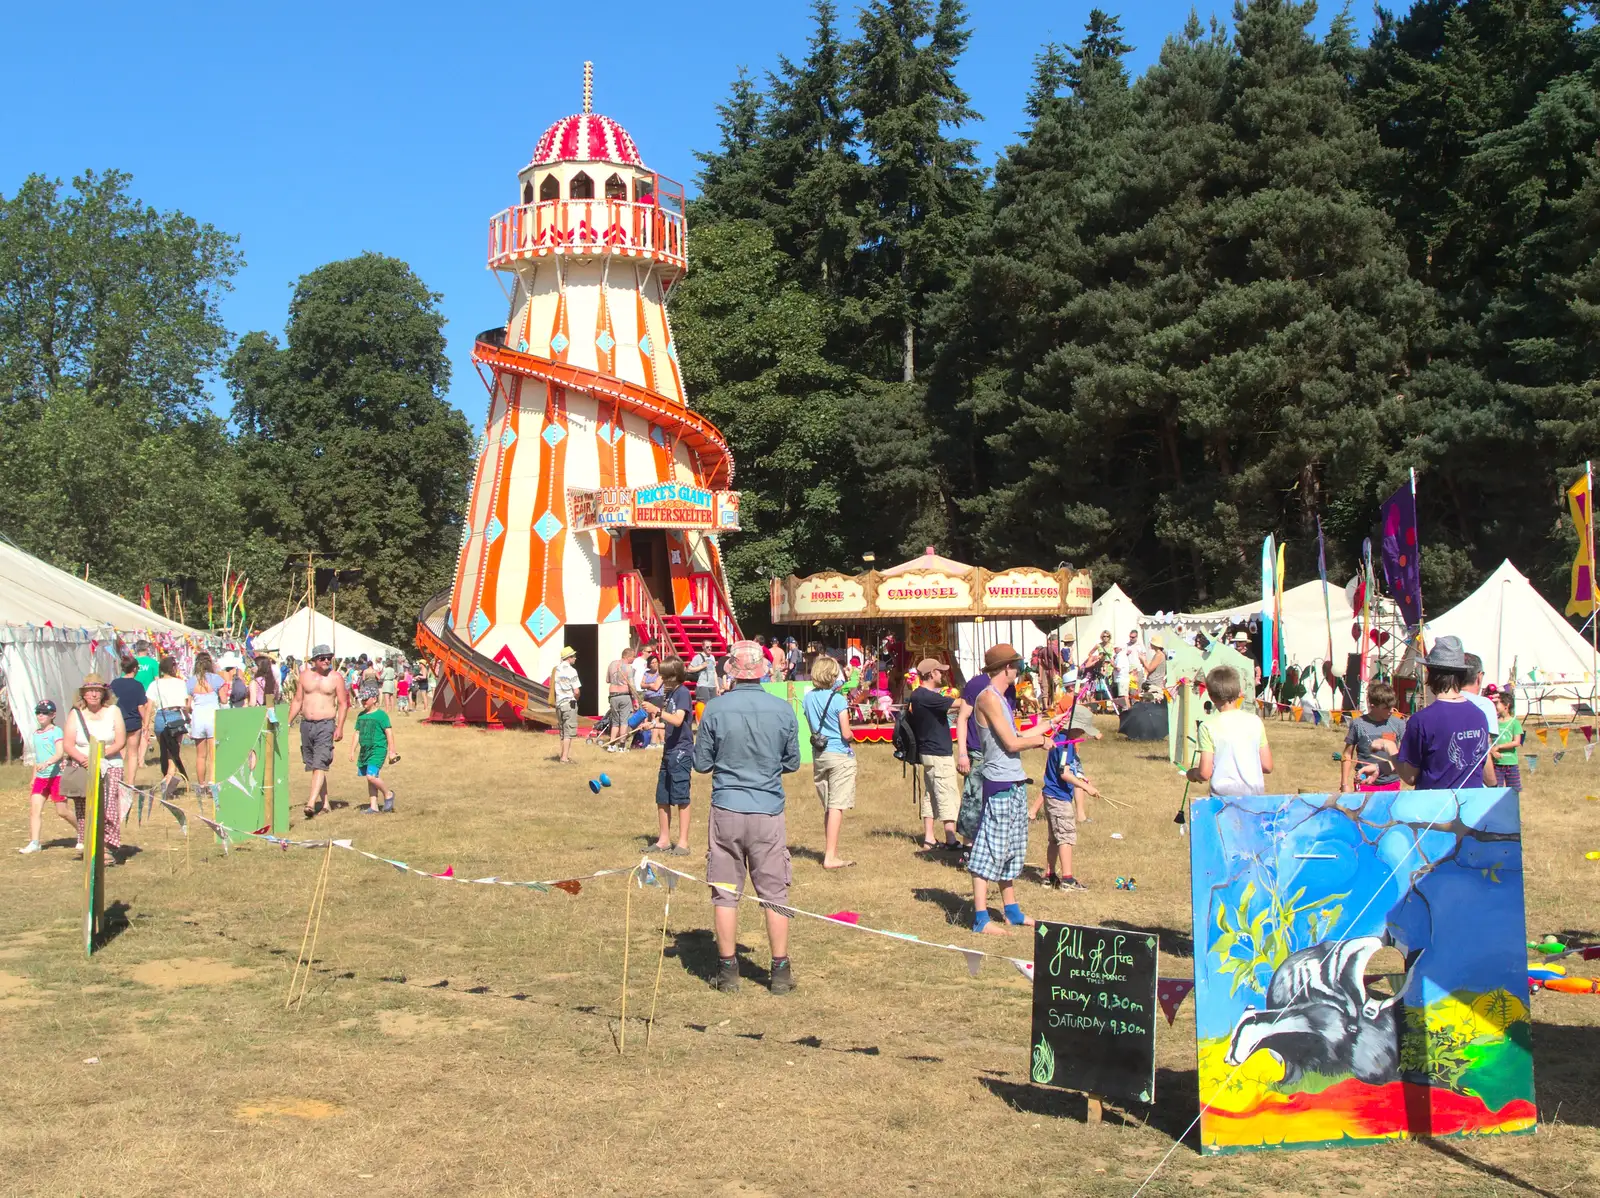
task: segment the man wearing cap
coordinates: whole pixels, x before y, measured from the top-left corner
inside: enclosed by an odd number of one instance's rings
[[[570,750],[577,733],[578,721],[578,702],[581,689],[580,677],[573,663],[577,656],[577,651],[568,645],[561,650],[561,659],[551,675],[550,686],[552,698],[558,717],[560,741],[560,763],[571,763]]]
[[[717,988],[726,994],[738,991],[737,907],[744,890],[746,872],[763,906],[772,954],[771,991],[786,995],[794,985],[787,953],[789,921],[781,906],[787,899],[791,873],[784,814],[783,774],[799,770],[798,722],[791,706],[760,686],[769,666],[760,644],[743,639],[731,645],[726,667],[733,686],[705,707],[694,750],[694,771],[713,774],[706,878],[711,884],[719,962]]]
[[[1420,790],[1471,788],[1495,785],[1489,724],[1483,713],[1467,699],[1461,688],[1468,669],[1467,658],[1459,637],[1440,636],[1424,660],[1427,686],[1436,700],[1409,718],[1400,742],[1397,771],[1402,779]]]
[[[291,725],[298,715],[301,719],[301,746],[303,767],[312,774],[310,794],[304,812],[308,820],[318,812],[330,810],[327,786],[327,772],[332,764],[334,744],[342,739],[350,705],[349,694],[344,679],[332,671],[333,653],[330,645],[320,644],[314,647],[309,666],[301,670],[288,715]]]
[[[1022,871],[1027,848],[1028,830],[1027,774],[1020,755],[1028,749],[1049,747],[1054,729],[1042,719],[1037,733],[1019,734],[1003,694],[1016,680],[1023,659],[1010,644],[998,644],[985,653],[984,667],[991,684],[977,696],[975,720],[983,746],[982,777],[983,808],[966,865],[973,878],[974,910],[973,932],[1005,935],[1008,929],[992,923],[987,904],[990,884],[1001,885],[1005,922],[1013,926],[1034,926],[1016,902],[1014,880]]]
[[[920,681],[907,700],[908,719],[917,742],[924,783],[921,810],[924,825],[922,849],[931,850],[942,846],[950,850],[958,850],[960,845],[956,835],[956,824],[961,803],[962,785],[954,759],[949,715],[954,699],[941,691],[950,670],[947,664],[930,657],[921,660],[915,668]],[[936,823],[943,823],[943,838],[937,836]]]

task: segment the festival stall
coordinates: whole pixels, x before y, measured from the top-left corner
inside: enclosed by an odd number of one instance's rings
[[[306,661],[313,646],[325,643],[332,649],[336,659],[355,658],[365,655],[372,662],[405,655],[402,650],[379,641],[332,619],[326,614],[303,607],[287,619],[253,637],[253,648],[281,657],[292,656]]]
[[[976,662],[962,656],[961,625],[987,627],[998,621],[1040,620],[1048,625],[1093,612],[1092,576],[1088,570],[1043,570],[1026,566],[993,571],[940,556],[931,545],[923,555],[883,570],[851,575],[833,572],[771,580],[770,617],[775,626],[809,625],[817,631],[806,639],[820,639],[829,647],[860,647],[865,654],[882,644],[888,682],[874,694],[861,739],[888,739],[894,706],[904,696],[905,672],[925,656],[953,663],[960,678],[976,669]],[[987,646],[999,641],[986,631],[973,641]]]
[[[0,538],[0,654],[8,690],[10,718],[22,736],[26,756],[31,759],[31,733],[34,728],[33,709],[41,699],[52,699],[62,711],[70,704],[83,677],[92,671],[108,679],[118,676],[118,640],[129,645],[141,637],[168,651],[190,650],[202,640],[202,634],[47,563]]]

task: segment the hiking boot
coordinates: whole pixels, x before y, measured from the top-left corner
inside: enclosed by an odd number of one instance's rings
[[[773,963],[771,970],[770,991],[775,995],[789,994],[795,987],[789,960]]]
[[[719,960],[719,966],[716,981],[716,988],[719,992],[727,994],[738,993],[740,984],[739,971],[737,959],[730,961],[723,961]]]

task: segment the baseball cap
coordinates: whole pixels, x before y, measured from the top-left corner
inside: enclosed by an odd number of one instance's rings
[[[43,699],[36,704],[35,710],[35,714],[42,715],[52,715],[56,714],[57,710],[56,704],[50,699]]]
[[[919,676],[925,676],[936,670],[948,672],[950,666],[932,657],[928,657],[919,661],[914,669]]]

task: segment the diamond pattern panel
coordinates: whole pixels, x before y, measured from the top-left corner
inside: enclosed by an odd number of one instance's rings
[[[596,341],[597,346],[605,353],[610,353],[616,343],[614,339],[607,330],[602,330]]]
[[[474,641],[482,637],[489,627],[489,621],[480,609],[473,615],[468,628],[470,638]]]
[[[566,335],[558,332],[551,340],[551,348],[558,354],[564,352],[570,342]]]
[[[559,621],[546,605],[541,604],[526,621],[526,626],[533,637],[536,643],[542,643],[552,635],[560,625]]]
[[[547,425],[541,434],[545,441],[553,448],[566,436],[566,430],[559,425],[553,423]]]
[[[561,520],[551,511],[546,511],[533,526],[533,530],[547,543],[560,533],[564,526]]]
[[[485,530],[486,544],[494,544],[504,532],[504,527],[497,516],[492,516]]]

